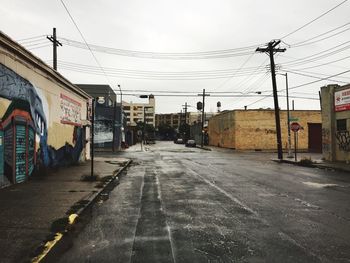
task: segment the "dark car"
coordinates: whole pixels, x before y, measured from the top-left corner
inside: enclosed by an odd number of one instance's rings
[[[196,147],[196,143],[195,140],[191,139],[187,141],[185,145],[187,147]]]
[[[183,144],[184,143],[183,139],[179,138],[176,140],[177,145],[178,144]]]

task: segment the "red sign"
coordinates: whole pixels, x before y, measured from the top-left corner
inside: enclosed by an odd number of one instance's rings
[[[298,132],[301,127],[299,123],[298,122],[294,122],[290,124],[290,129],[294,132]]]

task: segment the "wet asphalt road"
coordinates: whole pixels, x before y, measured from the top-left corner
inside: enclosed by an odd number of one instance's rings
[[[120,179],[120,183],[109,195],[109,199],[95,205],[89,215],[89,221],[73,241],[73,246],[60,258],[60,262],[253,262],[350,262],[350,175],[345,173],[275,163],[270,160],[271,154],[261,153],[241,153],[223,149],[211,151],[189,148],[169,142],[160,142],[150,146],[148,151],[140,152],[139,146],[135,146],[123,153],[123,156],[133,158],[134,162],[126,174]]]

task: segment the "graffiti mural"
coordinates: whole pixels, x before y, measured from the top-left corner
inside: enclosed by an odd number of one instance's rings
[[[0,118],[0,123],[3,133],[3,153],[0,157],[0,165],[2,164],[5,175],[11,183],[17,183],[25,181],[33,172],[41,167],[48,168],[71,164],[78,161],[81,152],[83,148],[83,130],[80,126],[80,113],[74,112],[73,117],[74,125],[78,125],[74,128],[74,134],[71,135],[74,137],[74,146],[68,143],[59,149],[54,148],[48,144],[48,124],[43,105],[43,102],[36,89],[30,82],[0,63],[0,99],[6,99],[10,103],[5,112]]]
[[[328,129],[322,128],[322,150],[323,152],[327,152],[330,151],[330,131]]]
[[[76,125],[80,125],[81,123],[81,103],[80,103],[69,97],[61,93],[60,97],[61,117],[61,123],[68,124]]]
[[[350,150],[350,132],[348,131],[339,131],[336,133],[336,137],[338,144],[339,150],[349,152]]]

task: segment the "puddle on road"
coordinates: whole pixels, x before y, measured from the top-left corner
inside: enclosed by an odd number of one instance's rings
[[[309,182],[303,182],[303,184],[308,185],[308,186],[321,189],[322,188],[332,188],[337,187],[340,185],[334,184],[321,183]]]

